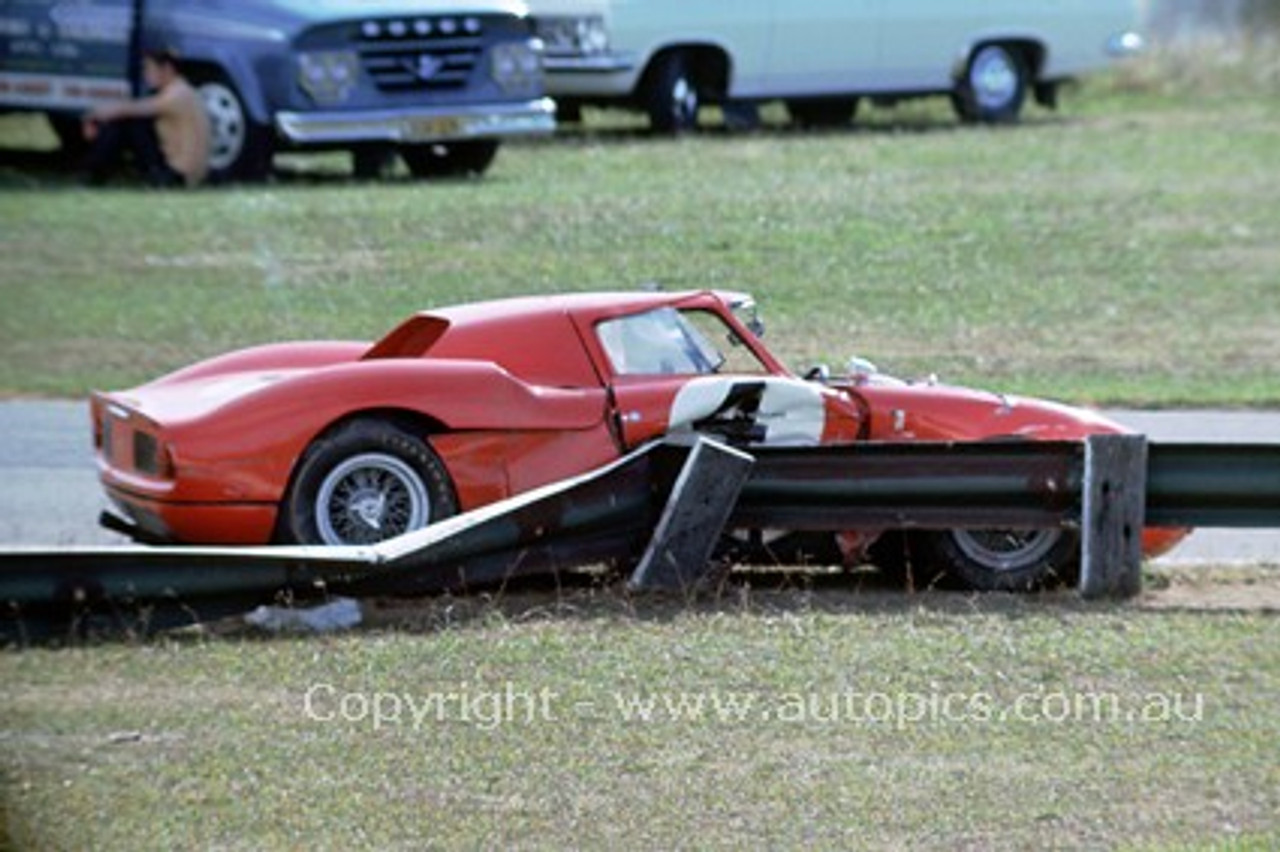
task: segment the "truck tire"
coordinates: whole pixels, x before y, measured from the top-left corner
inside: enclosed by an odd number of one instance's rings
[[[470,141],[401,145],[400,150],[401,157],[414,177],[422,179],[479,176],[487,170],[495,158],[499,145],[498,140],[476,140]]]
[[[81,161],[89,151],[89,144],[83,134],[82,117],[77,114],[61,112],[49,112],[46,116],[50,126],[59,141],[59,149],[65,161],[73,166]]]
[[[254,121],[237,89],[221,73],[213,72],[205,75],[194,76],[193,80],[203,100],[209,117],[211,133],[210,160],[210,177],[216,181],[260,181],[266,179],[270,173],[273,154],[273,135],[270,127]]]

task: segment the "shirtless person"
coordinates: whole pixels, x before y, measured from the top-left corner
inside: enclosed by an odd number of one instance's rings
[[[153,93],[148,96],[96,107],[85,116],[84,131],[92,146],[84,165],[91,183],[102,183],[118,163],[126,148],[132,151],[138,166],[150,184],[162,187],[199,185],[207,175],[211,128],[200,96],[178,70],[176,55],[167,48],[147,50],[143,57],[143,78]]]

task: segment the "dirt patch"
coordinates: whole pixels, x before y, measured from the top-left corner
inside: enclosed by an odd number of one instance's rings
[[[1247,565],[1206,565],[1183,566],[1160,570],[1147,578],[1146,589],[1136,603],[1140,608],[1209,611],[1235,611],[1280,613],[1280,565],[1251,564]]]

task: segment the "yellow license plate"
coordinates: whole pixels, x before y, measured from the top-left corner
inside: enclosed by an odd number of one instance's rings
[[[406,135],[410,140],[427,140],[451,137],[460,135],[462,130],[462,124],[459,119],[451,117],[414,118],[407,122]]]

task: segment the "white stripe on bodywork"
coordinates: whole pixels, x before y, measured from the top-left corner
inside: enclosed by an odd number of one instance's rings
[[[694,423],[710,416],[720,408],[737,385],[764,385],[762,397],[753,419],[766,430],[763,443],[773,445],[814,445],[820,443],[825,424],[825,409],[822,396],[817,387],[801,380],[781,377],[710,376],[693,379],[683,386],[674,399],[669,420],[669,432],[692,432]]]

